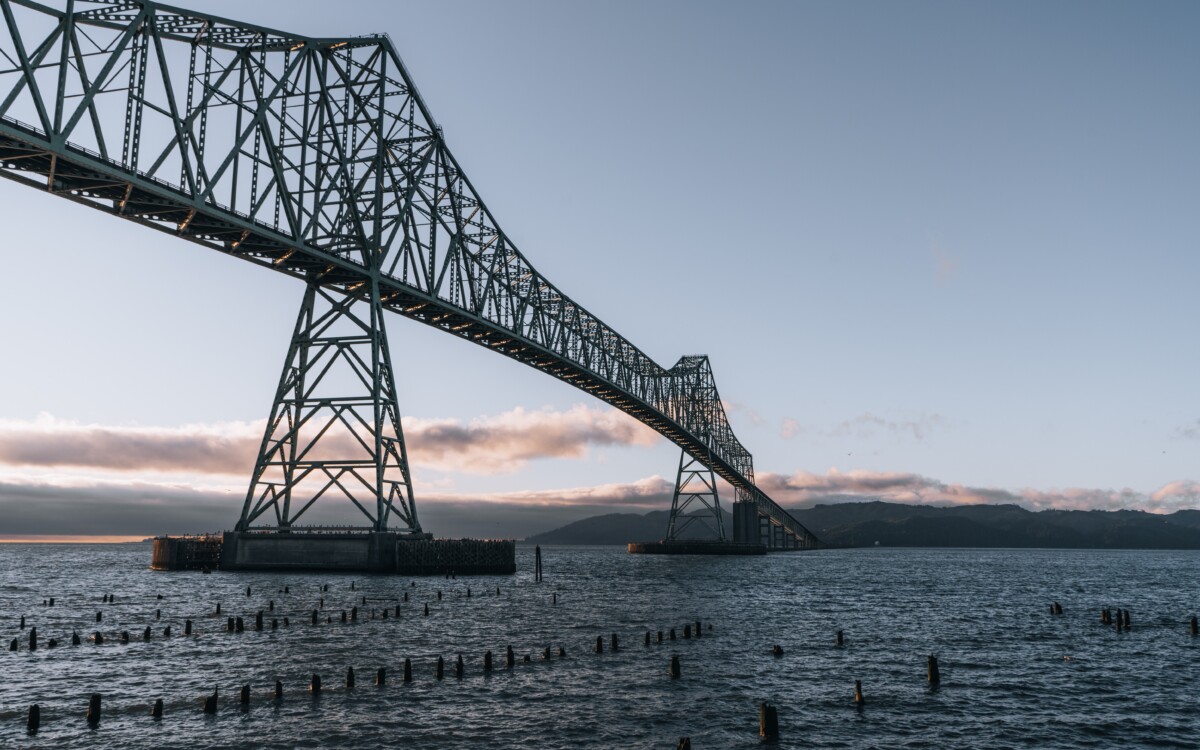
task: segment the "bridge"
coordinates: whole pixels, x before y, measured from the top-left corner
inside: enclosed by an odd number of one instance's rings
[[[0,175],[23,184],[299,279],[306,283],[304,296],[237,530],[291,532],[318,501],[341,497],[359,507],[366,530],[424,537],[414,497],[384,322],[389,311],[436,328],[561,379],[647,424],[682,449],[667,539],[684,539],[706,525],[712,537],[784,548],[814,548],[819,540],[755,485],[753,459],[731,430],[707,356],[687,356],[665,369],[540,274],[504,233],[450,150],[388,36],[320,38],[297,35],[144,0],[0,0]],[[715,474],[735,488],[732,536],[726,530]]]

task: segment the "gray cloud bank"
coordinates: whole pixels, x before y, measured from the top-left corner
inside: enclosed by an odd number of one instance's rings
[[[144,536],[211,532],[232,529],[240,513],[245,495],[184,487],[138,483],[104,483],[78,487],[36,483],[0,482],[0,536]],[[624,510],[638,512],[669,507],[672,487],[664,479],[655,477],[635,483],[531,493],[506,493],[488,499],[431,494],[417,496],[418,514],[422,527],[440,537],[521,538],[597,514]],[[320,503],[304,518],[305,524],[362,524],[362,516],[347,502]]]

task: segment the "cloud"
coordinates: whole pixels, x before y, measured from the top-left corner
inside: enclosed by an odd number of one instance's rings
[[[234,527],[244,502],[244,488],[199,488],[182,484],[135,481],[103,481],[61,482],[0,480],[0,538],[19,536],[41,536],[53,531],[55,536],[78,535],[112,537],[213,532]],[[553,490],[491,494],[417,493],[417,513],[423,527],[438,536],[458,536],[520,538],[596,514],[620,511],[641,513],[669,508],[673,484],[658,475],[632,482]],[[306,524],[361,525],[362,517],[350,503],[330,495],[303,517]]]
[[[784,439],[790,439],[797,435],[802,429],[798,421],[790,417],[783,419],[780,433],[780,437]]]
[[[822,433],[827,438],[838,438],[853,437],[865,439],[874,437],[882,431],[897,439],[910,437],[917,441],[921,441],[933,431],[944,426],[945,421],[939,414],[923,415],[916,419],[891,420],[866,412],[858,416],[842,422]]]
[[[470,421],[408,419],[403,426],[412,461],[440,470],[490,474],[511,472],[538,458],[579,458],[585,456],[590,446],[651,446],[660,439],[657,433],[620,411],[609,408],[592,408],[576,405],[565,411],[544,410],[530,411],[518,408],[500,415]]]
[[[9,480],[0,478],[0,538],[31,535],[144,536],[208,532],[229,529],[235,524],[244,502],[244,486],[192,486],[182,482]],[[1174,481],[1147,495],[1127,489],[1008,490],[951,484],[912,473],[898,472],[840,471],[833,469],[826,473],[763,474],[758,485],[784,507],[877,499],[914,504],[1016,504],[1030,509],[1141,510],[1163,513],[1200,505],[1200,482],[1189,480]],[[591,516],[617,512],[641,513],[669,509],[674,483],[657,475],[630,482],[547,490],[486,494],[416,491],[418,517],[425,529],[444,537],[521,538]],[[332,497],[315,505],[304,519],[306,524],[360,524],[363,518],[349,502]],[[721,488],[727,504],[732,498],[727,486]]]
[[[1070,488],[1052,490],[987,488],[944,482],[913,473],[857,471],[842,472],[833,467],[824,475],[800,471],[791,475],[763,474],[758,477],[758,485],[780,504],[791,507],[827,502],[840,502],[872,499],[913,504],[946,505],[977,504],[1016,504],[1031,510],[1142,510],[1152,512],[1169,512],[1180,509],[1200,506],[1200,483],[1188,480],[1171,482],[1148,494],[1127,488],[1116,489]]]
[[[0,421],[0,465],[39,467],[83,467],[120,472],[184,472],[249,476],[260,445],[265,422],[231,422],[164,427],[112,426],[76,423],[44,415],[33,421]],[[657,433],[616,409],[574,406],[566,410],[515,410],[466,422],[456,420],[409,418],[402,423],[412,464],[443,471],[483,474],[510,473],[539,458],[583,458],[590,447],[647,446],[659,441]],[[353,456],[359,449],[350,433],[335,428],[321,443],[325,452],[342,451]]]
[[[1200,419],[1196,419],[1193,423],[1176,428],[1174,432],[1176,437],[1188,439],[1200,440]]]

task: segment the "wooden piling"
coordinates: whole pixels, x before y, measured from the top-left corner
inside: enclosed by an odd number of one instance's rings
[[[772,652],[775,657],[783,657],[784,652],[780,644],[775,644],[773,647]]]
[[[93,693],[90,697],[86,717],[87,723],[93,727],[98,726],[101,720],[102,706],[102,698],[100,693]]]
[[[543,578],[542,565],[542,555],[540,545],[536,545],[535,548],[535,582],[542,582]]]
[[[676,633],[674,628],[669,629],[669,640],[673,641],[676,640]]]
[[[692,748],[689,737],[681,737],[678,741],[676,750],[692,750]]]
[[[128,644],[130,641],[130,636],[127,630],[123,630],[120,634],[120,642],[123,644]]]
[[[163,714],[164,702],[162,698],[157,698],[154,703],[151,710],[151,717],[156,720],[161,720]]]
[[[443,592],[439,589],[437,592],[437,599],[438,601],[442,601],[443,596]]]
[[[403,671],[403,681],[406,683],[410,683],[412,680],[412,674],[411,659],[407,657],[404,662]]]
[[[15,652],[19,650],[19,643],[17,638],[13,638],[10,642],[8,651]]]
[[[79,646],[81,643],[81,639],[77,632],[73,630],[72,637],[72,646]]]
[[[26,618],[25,614],[20,616],[20,620],[19,629],[24,630],[26,626]]]
[[[358,615],[358,610],[357,606],[353,606],[351,610],[351,615],[350,617],[351,621],[357,621]]]
[[[691,639],[691,624],[685,624],[683,628],[683,639]]]
[[[255,620],[255,631],[262,631],[264,627],[264,614],[262,610],[260,610],[256,613]]]
[[[838,630],[836,633],[836,647],[844,647],[844,636],[842,630]]]
[[[1194,637],[1200,634],[1200,622],[1195,614],[1193,615],[1190,621],[1190,634]]]
[[[550,646],[546,646],[543,651],[543,660],[551,660],[551,650]]]
[[[241,633],[245,631],[244,621],[242,617],[238,616],[235,621],[236,623],[236,632]]]
[[[444,659],[440,654],[437,658],[435,672],[435,676],[437,680],[442,680],[444,676]]]
[[[940,683],[940,672],[937,658],[933,655],[929,655],[927,661],[927,679],[930,684],[935,686]]]
[[[143,632],[143,641],[151,641],[151,630],[150,626],[146,626]]]
[[[663,631],[658,629],[657,634],[657,643],[662,643],[663,641]]]
[[[485,652],[484,656],[483,667],[484,672],[487,673],[492,670],[492,653],[490,650]]]
[[[455,676],[458,678],[462,678],[464,675],[464,662],[463,657],[461,651],[457,655],[455,670]]]
[[[646,630],[644,637],[644,646],[648,647],[651,643],[651,639],[650,630]]]
[[[386,669],[383,667],[379,667],[377,671],[375,679],[375,685],[378,687],[382,687],[386,685]]]
[[[169,639],[171,636],[171,626],[169,625],[163,629],[163,637]]]
[[[311,613],[311,625],[318,625],[318,610],[314,609]]]
[[[37,650],[38,639],[36,627],[31,627],[28,639],[29,650],[33,652]]]
[[[348,614],[346,610],[342,610],[341,613],[341,622],[345,624],[348,620]]]
[[[281,700],[283,697],[283,685],[281,680],[277,679],[275,682],[274,696],[275,700]]]
[[[251,587],[247,585],[246,592],[246,596],[249,597],[251,596]]]
[[[506,648],[506,669],[512,669],[514,665],[514,654],[512,646],[508,645]]]
[[[670,659],[668,671],[669,677],[673,679],[678,679],[681,675],[681,669],[680,660],[678,655],[673,655]]]
[[[694,627],[695,637],[699,639],[702,635],[702,629],[700,621],[696,621]]]
[[[355,674],[352,666],[347,668],[345,680],[345,685],[348,690],[354,689],[355,685]]]
[[[57,647],[58,644],[56,639],[50,638],[47,643],[47,647],[52,649]]]
[[[185,620],[185,629],[184,633],[186,637],[192,635],[193,624],[191,620]]]
[[[310,693],[314,696],[319,695],[321,688],[321,680],[319,674],[313,673],[310,682]]]
[[[156,609],[156,620],[161,620],[161,609]]]
[[[395,606],[394,613],[395,617],[399,617],[400,615],[400,605],[398,604],[396,605]]]
[[[862,690],[862,684],[860,680],[855,680],[854,702],[857,707],[862,708],[865,704],[865,699]]]
[[[36,735],[40,727],[40,708],[39,704],[33,704],[29,707],[27,722],[27,733],[30,735]]]
[[[215,614],[220,616],[221,612],[221,606],[220,602],[217,602],[216,605]]]
[[[777,711],[776,707],[766,702],[760,703],[760,738],[765,741],[774,741],[779,739],[779,733]]]
[[[599,654],[603,652],[603,636],[597,636],[595,641],[594,650],[595,653]]]
[[[1127,631],[1131,630],[1130,613],[1128,609],[1123,609],[1123,621],[1124,629]]]
[[[248,706],[250,702],[250,687],[248,684],[244,684],[241,688],[240,692],[239,701],[243,707]]]
[[[102,645],[104,641],[103,634],[99,631],[94,631],[93,642],[97,645]]]
[[[97,623],[103,622],[102,621],[103,614],[102,611],[97,611],[95,621]]]

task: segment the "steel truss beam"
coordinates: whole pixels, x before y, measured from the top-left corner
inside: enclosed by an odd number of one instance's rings
[[[306,37],[143,0],[0,0],[0,175],[345,294],[371,287],[381,307],[460,336],[564,380],[648,424],[692,455],[705,456],[711,469],[804,547],[817,546],[817,539],[754,485],[752,457],[732,433],[705,357],[685,357],[667,370],[558,289],[533,267],[499,226],[453,156],[389,38],[384,35],[335,38]]]

